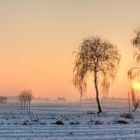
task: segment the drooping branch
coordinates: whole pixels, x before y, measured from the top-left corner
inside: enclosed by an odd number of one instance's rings
[[[133,83],[133,81],[137,79],[139,77],[140,73],[140,67],[135,67],[131,68],[128,72],[128,77],[129,81],[130,91],[129,93],[131,94],[133,106],[134,107],[133,111],[136,111],[139,106],[140,100],[137,92],[135,88],[134,90]]]

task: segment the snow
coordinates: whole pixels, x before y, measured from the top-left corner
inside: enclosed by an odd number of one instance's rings
[[[0,140],[103,140],[101,139],[108,140],[140,140],[140,114],[139,110],[133,114],[133,118],[126,118],[121,114],[128,114],[128,103],[125,101],[118,100],[120,101],[108,100],[110,101],[102,101],[103,110],[104,112],[100,114],[96,114],[97,108],[95,101],[89,102],[85,101],[79,102],[51,102],[49,101],[45,103],[33,103],[32,105],[31,112],[20,110],[20,105],[17,103],[9,103],[0,105]]]

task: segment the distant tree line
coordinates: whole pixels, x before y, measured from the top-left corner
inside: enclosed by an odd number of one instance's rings
[[[0,103],[6,103],[8,99],[8,97],[2,96],[0,96]]]

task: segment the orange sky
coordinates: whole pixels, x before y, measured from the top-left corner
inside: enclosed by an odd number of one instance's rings
[[[111,87],[110,96],[114,96],[123,97],[127,96],[127,79],[126,72],[132,64],[133,55],[130,42],[131,38],[135,35],[133,31],[140,25],[140,20],[139,16],[140,10],[140,1],[138,0],[98,0],[25,0],[0,0],[0,20],[1,18],[0,27],[0,95],[18,95],[20,91],[26,88],[31,88],[35,96],[41,96],[51,98],[56,98],[59,96],[63,96],[69,99],[79,99],[79,94],[72,84],[74,55],[72,51],[76,51],[83,38],[93,35],[98,35],[109,40],[116,45],[117,45],[122,55],[118,77],[115,84]],[[90,95],[93,92],[90,87],[89,91]]]

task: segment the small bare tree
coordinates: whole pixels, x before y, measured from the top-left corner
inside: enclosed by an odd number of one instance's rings
[[[26,90],[24,90],[20,93],[19,98],[19,99],[21,103],[21,109],[25,109],[26,107]]]
[[[116,46],[115,46],[108,41],[105,40],[98,37],[90,37],[92,38],[85,39],[82,43],[79,48],[79,50],[76,54],[76,56],[74,66],[74,83],[75,87],[77,87],[81,94],[82,95],[86,93],[87,85],[87,80],[89,75],[90,75],[91,73],[94,78],[94,85],[96,93],[96,99],[98,107],[98,113],[102,112],[102,110],[99,98],[99,86],[101,85],[103,89],[104,92],[108,93],[111,81],[115,78],[120,60],[120,55]]]
[[[20,106],[21,104],[21,111],[23,108],[23,104],[24,100],[23,102],[22,92],[19,96]]]
[[[28,108],[30,111],[31,107],[31,102],[33,99],[32,91],[30,90],[27,91],[27,96]]]
[[[31,102],[33,98],[33,96],[31,90],[23,90],[19,96],[19,98],[21,105],[21,109],[27,109],[28,110],[29,109],[30,111],[31,106]]]

